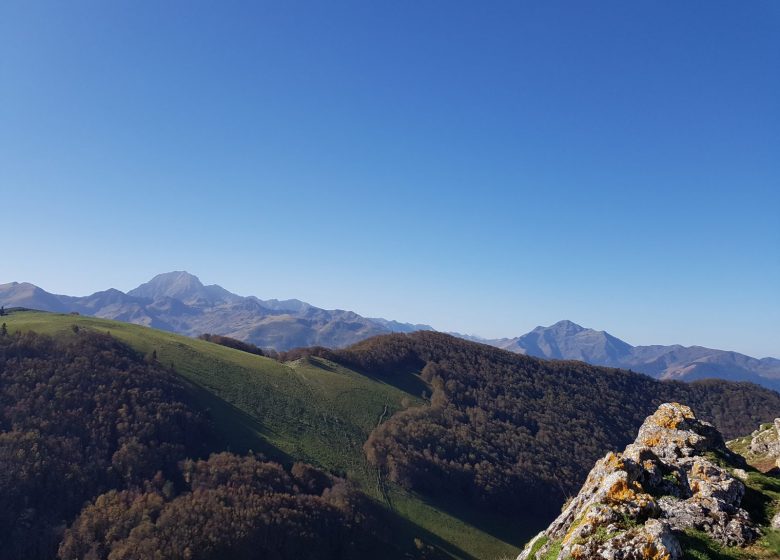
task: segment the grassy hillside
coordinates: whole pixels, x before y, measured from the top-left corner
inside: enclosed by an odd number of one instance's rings
[[[60,339],[79,338],[83,331],[105,332],[179,375],[193,404],[208,410],[216,425],[218,441],[226,448],[240,453],[252,449],[286,464],[301,460],[346,477],[391,512],[385,520],[397,548],[386,550],[390,559],[411,551],[415,557],[435,558],[442,552],[456,558],[494,559],[515,556],[524,541],[549,521],[569,491],[579,485],[595,459],[607,450],[623,447],[647,415],[663,401],[685,402],[727,434],[737,434],[778,414],[780,395],[756,386],[713,381],[692,384],[661,383],[642,375],[580,363],[537,360],[437,333],[380,336],[341,351],[315,349],[286,353],[285,363],[218,344],[135,325],[96,318],[29,311],[16,311],[1,319],[10,331],[34,331]]]
[[[485,514],[476,515],[455,503],[429,502],[396,486],[379,480],[377,473],[365,460],[361,445],[376,426],[404,407],[428,406],[420,397],[419,385],[394,381],[392,385],[378,377],[369,377],[321,358],[309,357],[283,364],[270,359],[211,343],[131,324],[88,317],[29,311],[17,311],[0,318],[10,332],[32,330],[57,337],[75,337],[75,328],[107,332],[144,354],[155,354],[158,361],[173,368],[185,380],[194,400],[209,409],[220,436],[235,451],[255,450],[282,461],[303,460],[343,475],[358,483],[366,493],[389,506],[401,515],[396,530],[400,538],[410,542],[416,537],[458,558],[495,558],[514,555],[527,537],[539,528],[537,523],[524,524]]]

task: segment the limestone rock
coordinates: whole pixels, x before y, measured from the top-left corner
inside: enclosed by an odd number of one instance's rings
[[[557,550],[556,558],[623,560],[676,560],[683,556],[674,532],[689,529],[703,531],[722,544],[731,546],[749,544],[761,535],[741,506],[745,490],[743,483],[708,457],[717,455],[730,456],[722,437],[714,427],[697,419],[689,407],[676,403],[666,403],[644,421],[635,442],[626,447],[623,453],[609,453],[594,465],[579,493],[548,528],[526,546],[517,560],[537,560]]]
[[[752,439],[749,447],[750,451],[753,455],[766,456],[780,456],[780,418],[773,421],[775,422],[767,429],[758,430],[752,434]]]

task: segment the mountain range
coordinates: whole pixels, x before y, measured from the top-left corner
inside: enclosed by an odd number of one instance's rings
[[[112,289],[81,297],[52,294],[32,284],[14,282],[0,285],[0,305],[66,313],[77,313],[149,326],[190,336],[211,333],[233,337],[266,349],[285,350],[298,347],[318,345],[333,348],[341,348],[376,335],[397,332],[405,333],[421,330],[434,330],[430,325],[405,323],[381,318],[368,318],[346,310],[326,310],[296,299],[282,300],[239,296],[217,285],[203,285],[197,277],[183,270],[158,275],[149,281],[126,293]],[[660,379],[692,380],[706,378],[717,378],[752,382],[780,390],[780,360],[773,358],[757,359],[740,353],[696,346],[668,345],[633,346],[606,332],[583,327],[565,319],[548,327],[540,326],[516,338],[488,339],[457,334],[463,338],[484,343],[517,353],[548,359],[584,361],[591,364],[632,370]]]
[[[483,341],[489,344],[517,353],[549,359],[584,361],[591,364],[626,369],[646,374],[658,379],[691,381],[696,379],[717,378],[735,381],[749,381],[776,389],[780,388],[780,360],[770,357],[759,359],[735,352],[713,349],[700,346],[664,345],[633,346],[606,332],[583,327],[564,319],[548,327],[539,326],[528,333],[516,338]]]
[[[262,300],[253,296],[245,297],[234,294],[217,285],[203,285],[197,277],[184,271],[175,271],[158,275],[147,282],[125,293],[115,289],[111,289],[80,297],[52,294],[32,284],[14,282],[0,285],[0,303],[6,307],[20,307],[64,313],[77,313],[138,324],[191,336],[209,333],[229,336],[266,348],[285,350],[297,347],[318,345],[337,348],[380,334],[433,329],[429,326],[408,324],[379,318],[365,318],[351,311],[322,309],[298,300]]]

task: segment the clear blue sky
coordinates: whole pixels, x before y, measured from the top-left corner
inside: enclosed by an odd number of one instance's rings
[[[780,357],[780,4],[776,1],[455,2],[451,1],[216,2],[164,1],[31,2],[10,0],[0,4],[0,208],[3,237],[0,282],[29,280],[52,292],[80,295],[113,286],[126,291],[160,272],[182,268],[236,292],[267,298],[297,297],[317,305],[489,336],[511,336],[564,318],[609,331],[634,344],[667,343],[699,344]]]

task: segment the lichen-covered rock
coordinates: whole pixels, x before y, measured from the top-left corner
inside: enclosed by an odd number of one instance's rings
[[[593,467],[579,493],[547,529],[526,546],[517,560],[536,560],[551,555],[559,559],[658,560],[675,560],[683,556],[674,532],[692,529],[705,532],[724,545],[745,545],[755,540],[760,534],[740,504],[746,490],[742,482],[711,460],[710,455],[730,456],[722,437],[714,427],[697,419],[689,407],[676,403],[666,403],[644,421],[635,441],[619,454],[610,452]]]
[[[600,535],[592,533],[592,538],[580,538],[569,547],[568,553],[571,558],[576,559],[604,558],[611,560],[639,560],[656,559],[660,560],[681,557],[680,545],[667,524],[656,519],[649,519],[644,525],[626,530],[620,530],[615,524]]]

